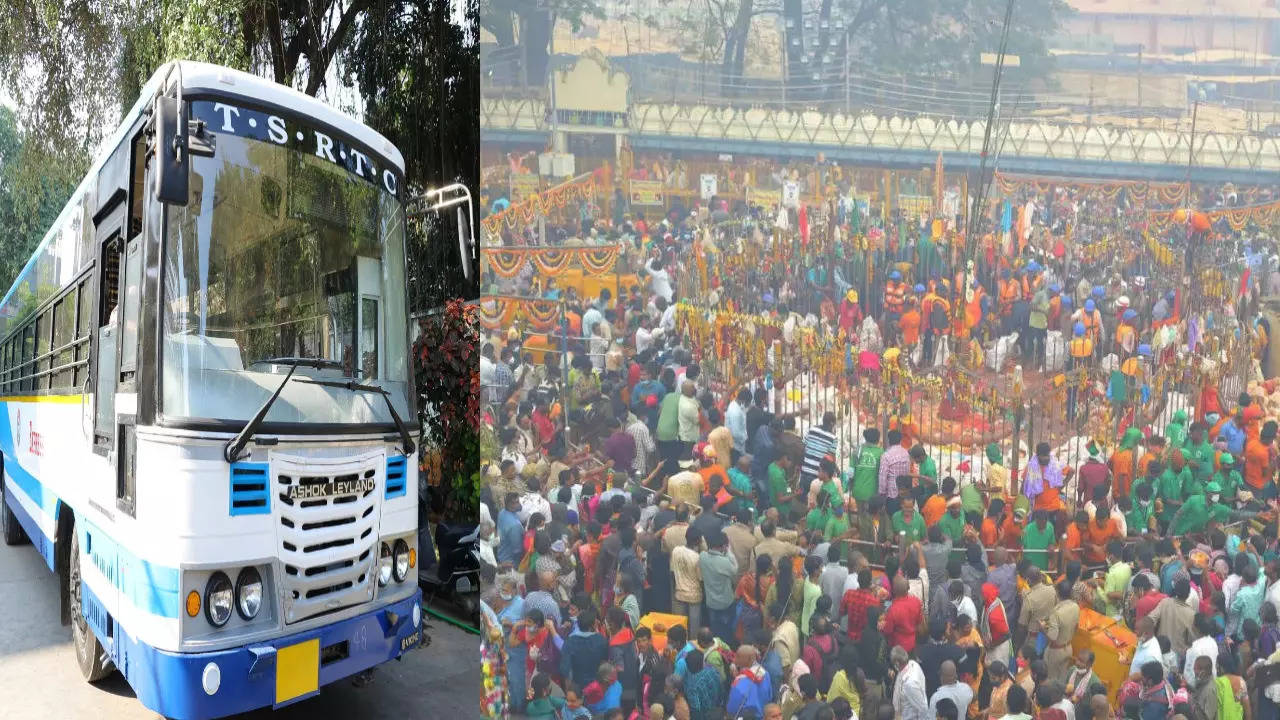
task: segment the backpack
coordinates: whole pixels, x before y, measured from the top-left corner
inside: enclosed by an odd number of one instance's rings
[[[818,688],[820,693],[824,695],[829,691],[834,676],[838,670],[837,663],[839,652],[839,644],[836,640],[834,634],[827,636],[832,640],[830,653],[824,651],[822,647],[816,642],[817,638],[810,638],[806,644],[814,649],[821,659],[822,665]]]
[[[735,658],[734,655],[723,642],[714,642],[712,648],[708,649],[704,652],[704,657],[706,664],[714,667],[716,665],[712,662],[712,658],[717,656],[721,659],[719,667],[722,674],[722,678],[726,683],[730,680]]]
[[[735,628],[735,639],[740,643],[749,642],[764,626],[764,619],[761,609],[740,599],[737,620]]]

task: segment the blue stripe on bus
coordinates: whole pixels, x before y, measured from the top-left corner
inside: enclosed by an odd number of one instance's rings
[[[5,458],[5,471],[19,488],[40,507],[47,516],[56,519],[58,508],[58,499],[54,493],[46,492],[42,484],[21,466],[17,459],[14,443],[13,433],[6,403],[0,403],[0,451],[3,451]]]
[[[116,541],[81,515],[79,519],[80,546],[108,580],[140,610],[167,618],[178,618],[180,610],[180,573],[178,569],[148,562],[119,545]],[[19,463],[15,453],[12,430],[6,403],[0,403],[0,449],[4,454],[4,470],[18,488],[40,506],[43,512],[56,521],[60,507],[60,499]],[[50,568],[54,569],[54,538],[46,538],[36,518],[30,518],[30,525],[22,523]],[[15,513],[26,511],[20,504],[13,503]]]
[[[55,571],[55,544],[54,540],[46,536],[37,521],[28,512],[25,506],[13,500],[11,493],[9,507],[51,571]],[[4,480],[0,478],[0,485]]]

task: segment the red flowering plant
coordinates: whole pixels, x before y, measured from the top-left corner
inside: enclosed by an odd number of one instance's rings
[[[427,485],[436,488],[444,503],[443,516],[456,522],[474,522],[477,517],[480,485],[480,426],[479,327],[476,306],[460,300],[450,300],[441,311],[419,317],[419,334],[413,345],[414,372],[422,432],[420,440],[420,472]]]

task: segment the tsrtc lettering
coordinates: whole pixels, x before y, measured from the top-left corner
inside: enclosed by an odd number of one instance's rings
[[[282,145],[286,143],[288,136],[284,119],[278,116],[273,115],[268,117],[267,123],[269,136],[272,141]]]
[[[223,120],[222,131],[229,132],[234,132],[234,128],[232,122],[232,115],[238,117],[241,112],[239,108],[221,103],[215,103],[214,110],[222,112],[223,116]]]
[[[332,151],[333,142],[330,137],[318,131],[314,131],[316,139],[316,153],[317,157],[326,157],[331,162],[337,162]]]
[[[393,195],[397,195],[397,181],[395,175],[389,170],[383,170],[383,182],[385,189]]]
[[[368,158],[356,149],[352,148],[348,148],[348,152],[354,156],[355,160],[355,171],[358,176],[363,178],[365,175],[363,171],[364,165],[368,163]]]

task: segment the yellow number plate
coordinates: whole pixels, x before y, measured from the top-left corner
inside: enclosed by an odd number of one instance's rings
[[[319,637],[308,641],[277,650],[277,661],[275,703],[278,704],[318,690],[319,649]]]

